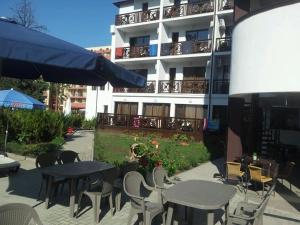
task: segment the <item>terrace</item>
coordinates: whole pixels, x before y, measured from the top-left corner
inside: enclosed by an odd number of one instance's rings
[[[159,82],[159,88],[158,92],[161,93],[177,93],[196,94],[207,94],[208,92],[209,84],[209,80],[162,80],[160,81]]]
[[[136,58],[149,57],[153,57],[157,56],[157,45],[147,45],[143,46],[138,46],[124,47],[120,47],[116,48],[116,59],[121,59]]]
[[[165,6],[163,9],[163,18],[166,19],[179,17],[183,17],[193,15],[208,13],[213,12],[214,8],[214,5],[213,1],[202,1],[198,3],[190,3],[175,5],[169,6]]]
[[[159,8],[153,8],[155,9],[151,9],[144,11],[138,11],[124,14],[116,15],[115,20],[115,25],[119,26],[124,25],[142,23],[144,22],[155,21],[159,19],[159,16],[160,12]]]
[[[156,81],[147,81],[146,86],[147,87],[141,88],[114,88],[113,91],[115,93],[155,93],[155,91]]]
[[[161,46],[161,56],[179,55],[183,55],[199,53],[207,53],[211,51],[211,40],[201,40],[197,41],[188,41],[172,43],[163,43]]]

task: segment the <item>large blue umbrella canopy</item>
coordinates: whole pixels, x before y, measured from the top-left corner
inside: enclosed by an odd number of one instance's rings
[[[0,90],[0,107],[12,108],[29,109],[45,109],[45,105],[41,102],[27,95],[12,89],[10,90]]]
[[[127,70],[122,67],[111,62],[101,55],[95,53],[41,32],[27,28],[7,19],[0,18],[0,75],[9,77],[27,79],[36,79],[42,76],[45,81],[64,83],[92,85],[96,86],[103,85],[108,81],[115,87],[144,87],[146,82],[145,78],[133,72]]]

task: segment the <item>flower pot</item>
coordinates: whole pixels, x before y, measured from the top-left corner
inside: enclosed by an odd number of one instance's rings
[[[158,145],[159,144],[157,140],[153,140],[152,139],[151,144],[156,145]]]
[[[188,146],[190,144],[184,141],[181,141],[180,144],[182,146]]]

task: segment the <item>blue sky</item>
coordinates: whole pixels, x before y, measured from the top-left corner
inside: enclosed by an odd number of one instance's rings
[[[35,13],[36,20],[41,24],[46,26],[48,30],[47,33],[72,43],[85,47],[90,47],[104,45],[110,45],[111,43],[110,25],[114,23],[114,18],[117,12],[117,8],[112,4],[112,0],[31,0]],[[1,0],[0,9],[0,16],[4,16],[8,17],[12,15],[11,8],[15,6],[20,0]]]

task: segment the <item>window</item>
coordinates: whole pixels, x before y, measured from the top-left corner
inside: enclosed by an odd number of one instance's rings
[[[179,37],[179,32],[173,32],[172,35],[172,42],[174,43],[178,43]]]
[[[92,89],[93,91],[97,89],[97,86],[92,86]]]
[[[180,118],[198,119],[202,119],[206,117],[207,115],[207,106],[205,105],[192,105],[176,104],[175,113],[175,117]]]
[[[108,113],[108,105],[104,105],[104,113]]]
[[[175,80],[176,72],[176,68],[170,68],[169,71],[169,79],[170,81],[174,81]]]
[[[142,11],[148,11],[148,3],[143,3],[142,6]]]
[[[208,38],[208,29],[203,29],[203,30],[187,31],[186,34],[186,41],[192,41],[207,40]]]
[[[120,114],[133,115],[137,115],[138,113],[138,103],[133,102],[129,103],[131,102],[116,102],[115,107],[115,114]]]
[[[100,90],[105,90],[105,85],[101,85],[103,86],[100,86]]]
[[[170,104],[165,104],[149,103],[145,103],[143,109],[143,115],[146,116],[150,116],[165,117],[169,117],[170,111]]]
[[[183,70],[183,80],[200,80],[204,78],[205,78],[206,67],[184,67]]]
[[[150,42],[150,36],[142,36],[140,37],[136,37],[130,38],[130,46],[133,47],[145,46],[149,46]]]

